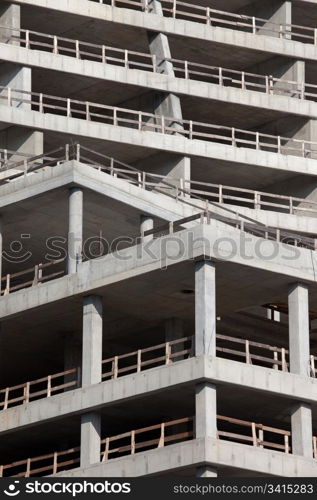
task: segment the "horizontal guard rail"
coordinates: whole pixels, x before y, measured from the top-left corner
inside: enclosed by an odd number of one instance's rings
[[[188,80],[196,80],[223,86],[264,93],[271,95],[284,95],[289,97],[317,101],[317,85],[309,84],[303,81],[298,81],[274,77],[273,75],[264,75],[203,64],[196,63],[191,61],[172,58],[162,58],[158,56],[104,45],[100,45],[28,30],[11,28],[0,26],[0,42],[17,44],[29,50],[39,50],[76,58],[90,60],[106,64],[123,67],[127,69],[137,69],[158,74],[166,74],[167,64],[171,65],[176,77]]]
[[[195,438],[194,417],[185,417],[138,429],[105,438],[101,442],[100,462],[104,462],[114,458],[126,455],[133,455],[138,452],[156,448],[161,448],[171,444]],[[241,443],[259,448],[265,448],[282,452],[287,454],[291,453],[290,439],[292,435],[289,431],[268,426],[262,424],[225,416],[217,415],[217,438]],[[7,464],[0,466],[0,477],[8,476],[15,477],[30,477],[36,475],[44,475],[53,474],[79,466],[80,447],[76,447],[64,451],[60,451]],[[315,437],[312,446],[315,444]]]

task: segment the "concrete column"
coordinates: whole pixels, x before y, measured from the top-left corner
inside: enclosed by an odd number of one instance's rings
[[[171,93],[158,92],[155,94],[154,107],[154,113],[172,118],[166,125],[175,128],[175,135],[177,135],[177,130],[181,132],[183,128],[181,121],[183,117],[180,97]],[[171,52],[168,38],[166,34],[158,32],[148,32],[150,54],[157,57],[158,70],[160,70],[170,77],[175,77],[174,69],[172,62],[166,60],[171,58]],[[184,157],[178,157],[177,164],[173,169],[169,169],[168,176],[168,181],[173,178],[178,180],[181,179],[190,180],[190,158]],[[149,5],[153,7],[153,13],[163,16],[162,5],[159,0],[152,0]]]
[[[313,454],[312,443],[313,436],[312,425],[312,411],[310,405],[309,405],[303,403],[296,406],[293,410],[291,417],[292,439],[292,450],[293,454],[303,456],[308,458],[312,458]]]
[[[208,478],[217,477],[218,475],[216,469],[215,469],[210,466],[206,465],[206,466],[197,467],[196,470],[196,477],[203,478]]]
[[[103,327],[102,312],[102,297],[92,295],[83,298],[83,334],[82,357],[82,386],[85,387],[94,384],[100,383],[102,379],[102,331]]]
[[[292,24],[292,2],[289,0],[258,0],[257,2],[253,2],[246,6],[240,9],[240,13],[267,20],[258,30],[258,34],[274,37],[280,37],[279,30],[280,25],[284,28],[284,38],[290,38],[290,34],[286,33],[290,30],[289,25]],[[276,26],[272,25],[273,22]]]
[[[289,342],[290,364],[290,372],[304,376],[309,377],[310,373],[310,369],[309,365],[310,359],[309,317],[309,302],[308,287],[304,284],[296,284],[289,290]],[[304,403],[299,403],[293,410],[291,416],[292,438],[292,443],[293,453],[307,457],[312,457],[312,414],[311,407]]]
[[[293,285],[289,291],[288,301],[289,319],[289,342],[290,372],[308,377],[310,376],[310,347],[309,324],[309,302],[308,289],[307,285],[298,283],[298,284]]]
[[[95,413],[91,413],[85,414],[81,417],[81,439],[80,462],[80,468],[91,466],[90,465],[100,462],[101,444],[101,419],[99,414]]]
[[[15,28],[20,29],[21,23],[21,10],[19,5],[11,4],[10,3],[0,6],[0,43],[7,43],[12,35],[16,36],[20,35],[18,31],[13,31],[10,29],[5,29],[5,27],[11,28]],[[10,42],[14,44],[20,44],[17,40],[16,42]]]
[[[206,260],[195,263],[195,356],[207,355],[214,356],[216,355],[216,297],[215,274],[215,263]]]
[[[191,159],[188,157],[182,157],[178,155],[166,153],[157,153],[150,158],[143,159],[135,163],[135,167],[150,173],[157,174],[163,176],[163,180],[171,185],[175,185],[179,188],[183,187],[188,189],[190,187],[191,173]],[[157,183],[151,188],[153,191],[157,191],[161,193],[166,193],[170,196],[175,196],[176,192],[173,192],[170,187],[167,187],[159,178],[152,181]]]
[[[140,220],[140,229],[141,237],[143,236],[144,232],[149,231],[154,229],[154,221],[153,217],[145,215],[141,215]],[[152,240],[153,240],[154,235],[152,234],[144,237],[143,238],[143,242],[146,243]]]
[[[2,130],[0,133],[0,148],[29,154],[35,156],[43,154],[44,143],[43,132],[30,130],[20,127],[13,126]],[[23,67],[10,63],[3,62],[0,66],[0,85],[29,92],[32,92],[32,72],[31,68]],[[8,3],[0,6],[0,26],[6,26],[15,28],[19,30],[21,25],[20,6]],[[30,104],[22,102],[22,98],[27,98],[27,95],[15,93],[15,98],[21,98],[21,100],[14,100],[11,105],[27,111],[31,109]],[[12,33],[18,37],[20,31],[13,31],[4,28],[0,30],[0,42],[7,42],[8,36]],[[12,155],[10,161],[15,162],[21,160],[21,157]],[[0,99],[0,105],[7,105],[7,100]],[[3,172],[0,179],[7,177],[9,173]],[[7,95],[6,91],[0,91],[0,93]],[[19,45],[18,41],[10,43]],[[15,173],[11,169],[10,174]]]
[[[212,384],[207,382],[196,385],[195,404],[196,408],[195,413],[195,438],[217,438],[217,412],[216,387]]]
[[[88,296],[83,298],[83,339],[82,362],[82,387],[86,387],[101,382],[102,376],[102,298],[98,296]],[[86,467],[100,461],[101,433],[101,418],[99,414],[95,412],[84,414],[81,418],[81,442],[80,467]]]
[[[69,275],[77,272],[77,264],[82,262],[83,234],[83,189],[75,187],[69,190],[69,217],[68,240],[68,265],[67,267]]]

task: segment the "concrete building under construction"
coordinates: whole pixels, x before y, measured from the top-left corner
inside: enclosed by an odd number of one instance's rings
[[[66,0],[0,0],[0,20],[0,476],[122,477],[178,475],[202,477],[317,476],[317,20],[317,0]]]

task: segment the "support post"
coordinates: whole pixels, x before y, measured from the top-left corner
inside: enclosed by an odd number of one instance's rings
[[[309,458],[313,457],[312,439],[313,441],[312,420],[312,411],[310,405],[302,403],[294,408],[291,415],[292,443],[292,450],[293,454],[303,456]]]
[[[296,283],[289,291],[288,301],[289,319],[289,342],[290,364],[290,372],[293,373],[309,377],[310,375],[310,350],[309,327],[309,301],[308,288],[306,284]]]
[[[184,136],[184,126],[182,123],[183,117],[181,101],[179,96],[170,92],[157,92],[155,96],[153,113],[172,118],[172,120],[166,120],[166,125],[175,129],[175,135]],[[153,56],[156,63],[156,71],[171,77],[175,77],[175,74],[168,36],[164,33],[160,32],[149,32],[148,35],[150,54]],[[176,186],[181,179],[186,180],[190,180],[190,171],[191,161],[189,157],[179,157],[174,157],[169,161],[170,165],[167,172],[161,172],[167,176],[167,181],[176,181]],[[151,13],[163,16],[163,12],[161,0],[150,0]],[[166,162],[164,157],[160,170],[166,170]]]
[[[83,303],[83,339],[82,362],[82,387],[86,387],[95,384],[100,383],[102,379],[102,298],[98,296],[89,296],[84,298]],[[101,418],[99,414],[95,412],[82,415],[81,422],[81,439],[80,462],[80,467],[86,467],[100,461],[101,441]]]
[[[210,383],[203,383],[197,385],[195,389],[195,428],[194,430],[196,439],[217,438],[217,412],[216,387]],[[217,471],[210,466],[204,465],[196,469],[196,477],[217,477]]]
[[[74,187],[69,190],[69,219],[68,242],[68,263],[67,267],[69,275],[77,272],[77,266],[82,260],[83,231],[83,192],[81,188]]]
[[[215,273],[215,263],[205,260],[196,263],[195,266],[195,355],[199,356],[203,355],[216,356],[216,296]]]
[[[309,294],[307,285],[299,283],[291,287],[289,294],[288,304],[289,314],[289,342],[290,364],[290,372],[306,377],[310,377],[310,349],[309,326]],[[293,453],[307,457],[312,458],[312,413],[310,405],[304,403],[300,403],[294,407],[291,415],[292,443]]]
[[[140,230],[143,243],[146,243],[152,240],[153,240],[154,235],[153,234],[145,236],[143,236],[146,231],[150,231],[154,229],[154,221],[153,217],[145,215],[141,215],[140,220]]]
[[[217,411],[216,388],[213,384],[206,382],[200,384],[197,384],[195,390],[195,404],[196,408],[195,415],[195,435],[196,439],[203,438],[217,438]]]
[[[80,467],[82,468],[87,467],[93,464],[100,462],[101,444],[101,422],[100,415],[96,413],[90,413],[84,414],[81,418],[81,438],[80,461]]]
[[[82,386],[85,387],[95,384],[100,383],[102,379],[102,301],[102,297],[92,295],[83,298],[83,334],[82,357]]]

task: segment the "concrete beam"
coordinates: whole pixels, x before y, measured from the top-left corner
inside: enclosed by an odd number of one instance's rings
[[[127,376],[59,394],[46,399],[42,399],[8,409],[0,412],[0,435],[24,429],[74,415],[95,412],[114,404],[164,392],[167,388],[178,387],[186,385],[191,386],[205,382],[212,385],[229,384],[234,392],[240,388],[256,391],[259,397],[264,393],[291,401],[296,401],[300,404],[311,404],[315,411],[317,407],[317,380],[312,378],[306,379],[298,375],[237,362],[220,358],[210,357],[199,357],[180,361],[166,366],[162,366],[148,370],[144,373],[137,373]]]
[[[210,261],[205,260],[196,263],[195,268],[195,356],[206,355],[216,356],[216,277],[216,268],[214,263]]]
[[[130,70],[109,64],[105,65],[101,63],[67,56],[2,44],[0,54],[1,60],[9,62],[13,60],[18,64],[35,68],[41,68],[104,81],[138,86],[145,89],[180,95],[188,95],[214,101],[227,102],[234,104],[247,106],[253,109],[270,109],[278,112],[313,118],[317,115],[317,103],[313,101],[290,98],[277,91],[272,95],[235,88],[225,87],[206,82],[176,78],[170,75],[147,72],[135,69]],[[280,58],[271,58],[268,62],[249,67],[247,71],[263,74],[272,74],[277,77],[301,82],[304,77],[304,61],[292,61],[288,64],[282,63]]]
[[[57,474],[56,477],[134,477],[166,473],[170,474],[188,468],[206,466],[213,468],[229,468],[241,472],[241,468],[245,473],[249,472],[271,476],[292,477],[315,477],[317,473],[317,464],[315,460],[275,451],[267,450],[211,438],[189,441],[125,457],[114,459],[83,469],[75,469]]]
[[[316,283],[317,278],[314,270],[317,265],[317,258],[314,251],[281,243],[277,243],[248,234],[242,241],[241,231],[217,221],[211,220],[209,225],[198,224],[187,230],[180,231],[174,234],[154,239],[150,246],[151,253],[139,251],[142,246],[138,245],[120,250],[120,260],[116,251],[99,258],[84,262],[80,265],[76,274],[65,276],[40,285],[20,290],[3,297],[0,302],[0,318],[8,318],[23,312],[71,297],[92,294],[111,284],[121,282],[126,279],[138,276],[194,259],[200,260],[204,258],[216,260],[229,260],[231,264],[238,264],[250,270],[257,269],[276,275],[277,280],[287,276],[287,280]],[[168,248],[168,254],[162,253],[162,248]],[[180,247],[186,251],[180,253]],[[188,244],[189,241],[196,244]]]
[[[1,122],[17,126],[24,126],[39,129],[45,132],[51,132],[70,135],[74,137],[86,137],[119,144],[124,144],[125,148],[137,146],[151,150],[161,150],[167,152],[176,153],[184,156],[210,158],[236,165],[259,167],[298,174],[316,175],[316,160],[306,158],[244,148],[238,148],[201,140],[191,140],[184,137],[172,135],[166,135],[149,131],[143,131],[73,118],[30,111],[28,112],[7,106],[1,106]]]
[[[206,26],[205,24],[183,20],[170,18],[149,13],[143,13],[130,9],[118,8],[85,0],[78,5],[77,0],[70,0],[66,3],[62,0],[37,0],[35,5],[34,0],[16,0],[19,5],[29,5],[60,12],[71,15],[77,15],[86,18],[107,21],[124,25],[129,25],[150,31],[162,32],[168,34],[218,43],[232,47],[240,46],[251,50],[255,50],[270,54],[288,56],[297,59],[317,59],[317,47],[312,44],[304,44],[294,41],[286,39],[279,39],[268,36],[254,35],[240,31],[220,27]]]
[[[71,161],[51,169],[39,171],[35,176],[20,177],[12,183],[0,186],[0,207],[8,207],[20,201],[34,197],[54,189],[61,188],[72,183],[100,194],[114,199],[125,204],[133,206],[139,210],[169,221],[180,219],[201,211],[189,205],[182,204],[160,193],[150,192],[101,172],[76,161]],[[239,206],[238,211],[242,216],[251,218],[258,222],[269,226],[301,233],[314,234],[317,230],[315,217],[292,215],[280,212],[274,212],[266,210],[256,210]],[[210,207],[212,211],[224,215],[228,215],[228,210],[235,215],[237,211],[237,206],[226,205],[223,207],[214,203]],[[205,209],[205,205],[201,205],[201,209]],[[200,206],[198,199],[196,206]]]

